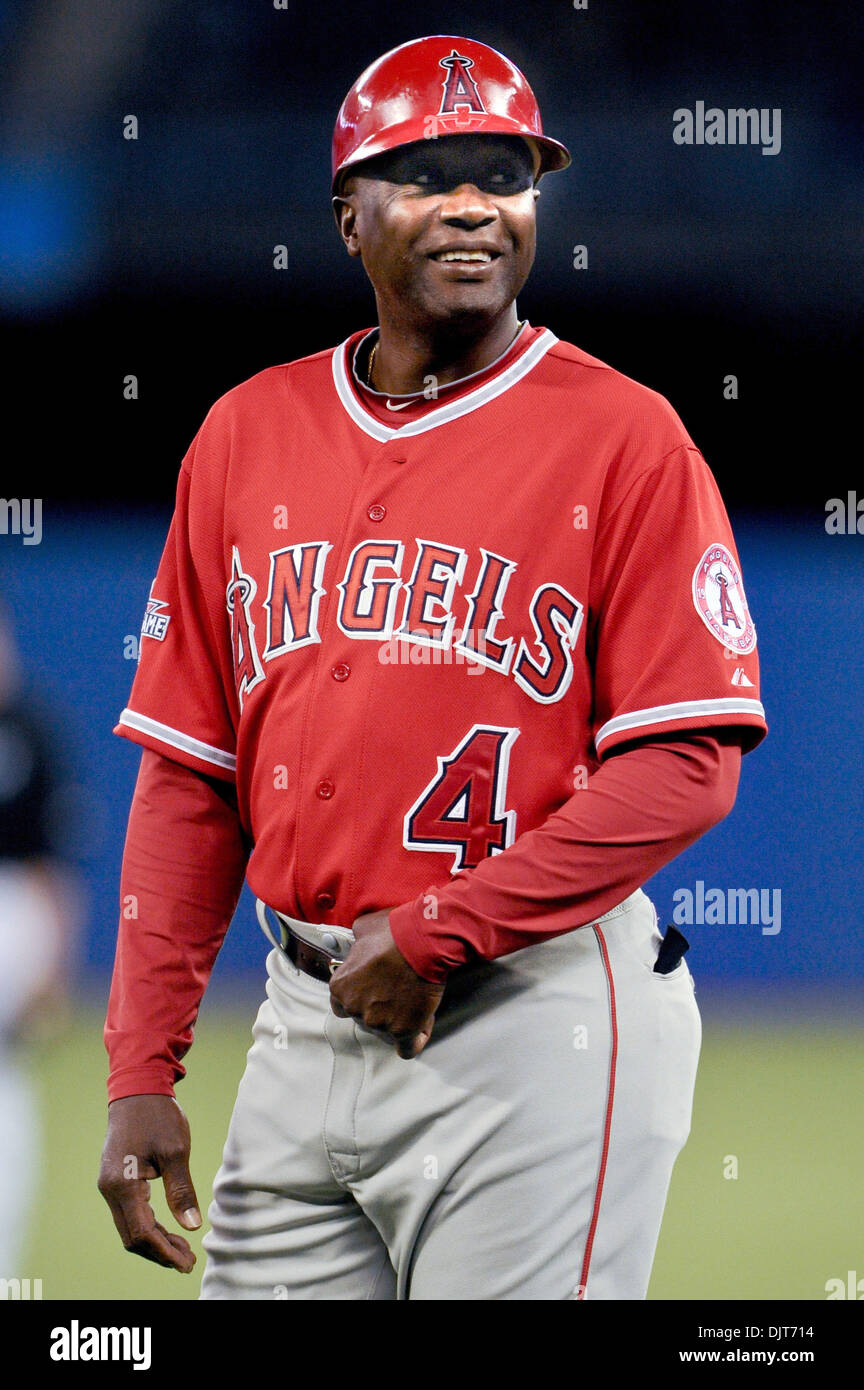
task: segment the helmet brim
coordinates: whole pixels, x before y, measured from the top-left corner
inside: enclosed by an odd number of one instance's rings
[[[452,138],[459,135],[484,134],[516,136],[531,146],[540,162],[534,174],[536,179],[549,172],[561,171],[570,165],[572,158],[564,144],[546,136],[526,132],[522,125],[503,116],[485,115],[481,118],[471,118],[471,127],[454,128],[436,117],[416,118],[375,132],[359,145],[335,172],[332,185],[332,196],[339,196],[342,181],[355,167],[379,155],[391,152],[404,146],[433,138]]]

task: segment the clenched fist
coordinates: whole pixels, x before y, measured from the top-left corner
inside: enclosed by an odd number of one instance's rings
[[[330,983],[331,1006],[334,1013],[341,1018],[352,1017],[396,1046],[399,1057],[406,1059],[417,1057],[429,1041],[434,1025],[435,1014],[444,992],[445,987],[422,979],[407,962],[398,949],[389,929],[389,909],[360,916],[353,924],[355,940],[344,962],[335,970]]]

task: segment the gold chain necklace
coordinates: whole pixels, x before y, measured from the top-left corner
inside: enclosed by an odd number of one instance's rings
[[[370,354],[368,363],[366,383],[369,388],[372,388],[372,371],[374,360],[377,350],[378,342],[376,341]]]

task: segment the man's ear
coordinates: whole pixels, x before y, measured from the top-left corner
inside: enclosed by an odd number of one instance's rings
[[[359,258],[361,254],[357,229],[357,221],[356,206],[353,197],[349,196],[337,195],[332,198],[331,203],[339,231],[349,255]]]

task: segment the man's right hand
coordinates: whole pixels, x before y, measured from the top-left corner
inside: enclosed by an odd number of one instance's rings
[[[190,1132],[186,1116],[173,1098],[159,1094],[145,1094],[114,1100],[109,1106],[108,1128],[97,1186],[109,1206],[126,1250],[183,1273],[190,1273],[197,1259],[188,1242],[158,1224],[150,1204],[150,1180],[162,1176],[167,1204],[180,1225],[191,1231],[201,1226],[201,1217],[189,1170]]]

